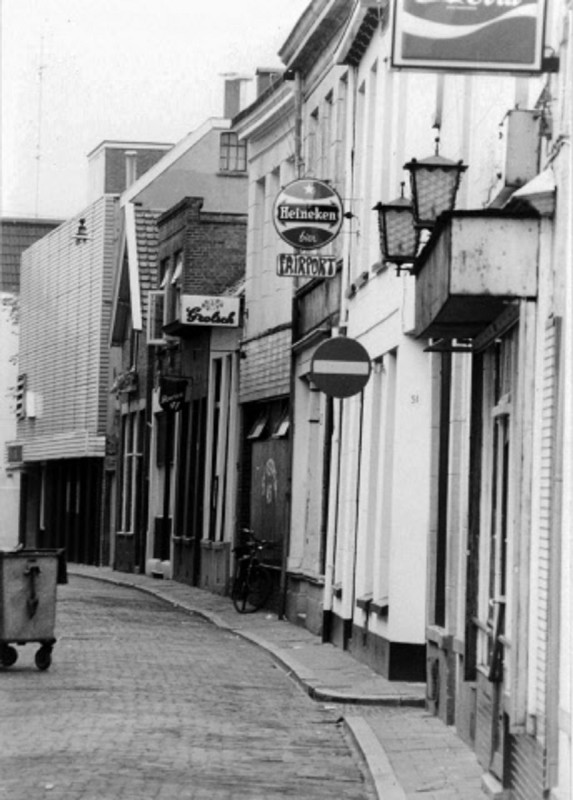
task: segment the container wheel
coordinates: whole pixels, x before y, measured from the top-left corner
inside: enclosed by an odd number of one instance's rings
[[[48,669],[50,667],[52,660],[51,656],[52,650],[52,645],[44,645],[35,653],[35,663],[38,669],[43,671]]]
[[[7,667],[11,667],[17,660],[18,656],[18,652],[15,647],[6,644],[4,645],[0,645],[0,662],[2,666]]]

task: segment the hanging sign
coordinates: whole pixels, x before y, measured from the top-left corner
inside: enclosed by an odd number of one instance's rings
[[[181,322],[186,325],[235,327],[239,326],[239,316],[240,302],[239,298],[222,296],[181,295]]]
[[[541,70],[545,9],[545,0],[395,0],[395,6],[392,57],[392,66],[483,71],[537,72]]]
[[[284,277],[330,278],[336,276],[336,256],[330,256],[305,255],[295,254],[279,254],[277,257],[277,275]]]
[[[360,392],[369,380],[371,369],[370,358],[365,348],[356,340],[343,336],[339,336],[329,339],[318,346],[312,358],[310,375],[311,379],[318,389],[333,397],[341,398],[349,397]]]
[[[187,384],[186,380],[166,377],[160,378],[159,395],[159,403],[161,408],[165,411],[177,412],[181,410],[185,399],[185,393]]]
[[[275,200],[273,218],[275,227],[281,239],[297,249],[312,250],[320,248],[331,242],[339,233],[343,218],[343,209],[342,202],[336,191],[323,181],[312,179],[298,179],[285,186]]]

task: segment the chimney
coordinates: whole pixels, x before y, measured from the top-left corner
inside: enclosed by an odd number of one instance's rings
[[[279,80],[282,75],[282,71],[275,68],[256,68],[256,98],[260,97],[266,90],[270,86]]]
[[[128,188],[137,180],[137,151],[133,150],[125,150],[125,187]]]
[[[224,118],[231,119],[238,114],[241,109],[241,88],[244,79],[238,76],[230,76],[225,78],[224,112]]]

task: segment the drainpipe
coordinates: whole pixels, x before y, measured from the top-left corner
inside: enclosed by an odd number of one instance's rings
[[[290,473],[286,499],[285,517],[286,521],[281,561],[278,618],[284,620],[286,613],[288,587],[287,568],[288,557],[290,550],[290,529],[292,522],[291,514],[292,504],[292,482],[295,423],[294,404],[296,384],[295,374],[296,358],[294,350],[291,345],[289,387],[289,453],[288,462],[290,466]],[[297,178],[301,177],[303,169],[302,148],[302,113],[303,101],[302,78],[299,70],[294,73],[294,102],[295,106],[294,123],[294,149],[295,173]],[[291,344],[298,338],[296,291],[298,282],[295,278],[291,303]]]
[[[351,613],[348,628],[349,626],[348,638],[352,638],[352,626],[356,597],[356,580],[357,562],[358,540],[360,498],[362,455],[363,437],[364,398],[364,389],[360,393],[359,427],[356,482],[355,497],[355,511],[354,530],[353,553],[352,576]],[[344,648],[346,648],[347,641],[344,641]]]
[[[294,84],[295,117],[294,122],[294,142],[295,154],[294,152],[296,178],[302,177],[303,171],[302,144],[302,115],[303,99],[302,80],[300,71],[295,71]]]
[[[336,580],[335,568],[338,538],[341,465],[341,440],[344,417],[343,412],[344,400],[334,400],[333,416],[338,411],[335,434],[332,444],[333,465],[331,471],[329,506],[330,510],[327,531],[325,582],[323,601],[323,622],[322,641],[330,641],[333,612],[333,602]],[[354,167],[356,92],[356,68],[350,67],[348,76],[349,80],[348,98],[350,98],[347,119],[347,139],[350,143],[350,150],[346,152],[345,167],[345,174],[350,176],[345,188],[345,200],[352,202],[354,186]],[[346,333],[347,317],[346,288],[349,284],[351,247],[351,230],[344,240],[342,257],[340,327],[332,329],[332,336]],[[346,218],[350,228],[353,220],[352,212],[348,210]]]

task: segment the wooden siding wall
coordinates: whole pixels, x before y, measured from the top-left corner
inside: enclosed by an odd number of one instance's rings
[[[103,439],[105,435],[108,394],[109,351],[108,340],[111,309],[112,277],[117,234],[117,198],[104,196],[75,218],[68,221],[38,242],[23,255],[21,290],[21,328],[19,371],[26,374],[26,389],[35,397],[36,417],[24,419],[18,426],[18,439],[24,443],[24,460],[103,455]],[[85,218],[89,240],[77,244],[74,238],[80,217]]]
[[[240,402],[243,403],[290,394],[290,388],[291,328],[288,326],[262,336],[243,343],[242,348],[243,356],[240,365]]]

